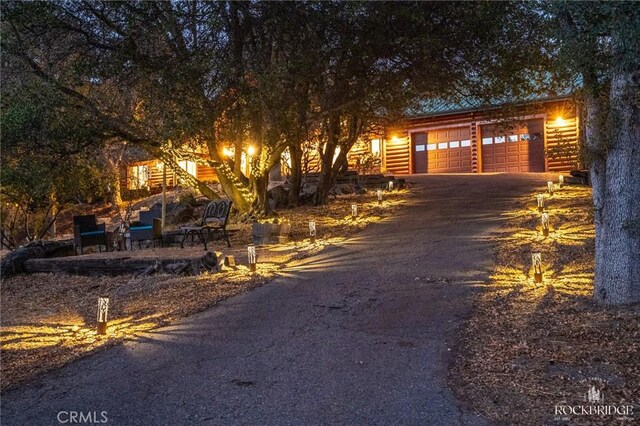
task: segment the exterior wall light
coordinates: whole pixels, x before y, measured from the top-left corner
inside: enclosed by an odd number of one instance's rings
[[[310,221],[309,224],[309,229],[310,241],[311,243],[315,243],[316,239],[316,225],[315,221]]]
[[[107,332],[108,308],[109,308],[109,296],[100,296],[98,299],[97,324],[97,334],[101,335],[105,335]]]
[[[251,272],[255,272],[257,268],[256,267],[256,252],[255,245],[251,244],[252,245],[248,245],[247,249],[248,259],[249,268]]]
[[[554,193],[554,183],[552,181],[548,181],[547,184],[548,189],[548,193],[552,196]]]
[[[544,194],[537,194],[536,198],[537,200],[538,211],[541,212],[543,212],[545,207],[545,199]]]
[[[358,208],[357,204],[352,204],[351,209],[352,217],[355,218],[358,216]]]
[[[565,125],[565,121],[562,116],[558,116],[555,122],[558,127],[564,126]]]
[[[541,215],[542,232],[544,237],[550,236],[549,235],[549,215],[547,212],[543,212]]]
[[[253,156],[255,154],[256,150],[254,146],[250,145],[247,150],[247,152],[249,156]]]
[[[382,203],[383,190],[379,189],[377,191],[377,200],[379,205],[383,204]]]
[[[542,260],[541,253],[539,252],[536,252],[532,253],[532,265],[534,276],[534,283],[541,283],[542,281]]]

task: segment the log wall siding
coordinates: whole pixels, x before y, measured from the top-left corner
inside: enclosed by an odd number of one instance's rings
[[[137,166],[147,166],[149,171],[148,186],[152,188],[161,186],[163,173],[161,169],[157,167],[159,160],[148,160],[131,163],[123,170],[123,181],[120,181],[124,188],[129,188],[130,178],[131,180],[131,168]],[[217,182],[217,176],[214,168],[204,165],[196,163],[196,178],[204,182]],[[168,168],[167,171],[167,186],[174,186],[177,184],[178,176],[174,171]]]
[[[391,140],[385,139],[384,144],[385,146],[383,164],[386,172],[394,174],[408,174],[412,172],[410,164],[411,159],[410,155],[411,149],[410,148],[411,143],[409,137],[403,137],[396,140]]]
[[[479,166],[478,145],[477,140],[477,124],[474,122],[470,124],[471,155],[471,173],[478,173],[480,169]]]
[[[498,108],[457,112],[421,117],[409,118],[389,129],[388,134],[427,132],[434,130],[458,127],[468,125],[470,129],[471,151],[471,173],[480,173],[483,167],[481,152],[482,147],[478,140],[481,136],[479,127],[505,118],[503,112]],[[542,119],[542,131],[544,135],[545,149],[549,150],[557,146],[560,141],[564,141],[575,146],[578,142],[578,125],[576,117],[576,109],[569,98],[565,97],[523,105],[515,109],[513,117],[519,120],[530,120],[536,117]],[[412,172],[410,141],[405,141],[400,145],[395,145],[387,139],[383,153],[383,163],[387,172],[397,174],[407,174]],[[568,171],[577,167],[577,160],[575,155],[569,158],[546,158],[545,163],[545,170],[551,172]],[[563,126],[558,126],[556,119],[560,115],[564,120]]]
[[[347,157],[348,159],[349,170],[357,170],[357,161],[360,156],[366,153],[371,153],[371,140],[361,140],[356,142],[349,152]],[[377,174],[381,172],[381,165],[380,165],[372,169],[370,173]],[[378,154],[382,156],[382,153]]]
[[[565,117],[563,125],[558,125],[555,119],[551,116],[547,116],[545,123],[545,139],[546,143],[545,147],[547,151],[552,150],[562,143],[567,144],[578,145],[578,122],[576,116],[570,117]],[[547,155],[547,162],[546,167],[548,172],[566,172],[578,167],[578,160],[577,155],[573,154],[564,158],[551,158]]]

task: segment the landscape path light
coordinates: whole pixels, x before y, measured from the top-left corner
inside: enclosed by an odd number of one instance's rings
[[[357,204],[352,204],[351,208],[352,218],[356,218],[358,215],[358,208]]]
[[[534,277],[534,283],[541,283],[542,281],[542,257],[540,252],[535,252],[533,253],[532,254],[532,265]]]
[[[547,212],[543,212],[541,215],[542,232],[544,237],[550,236],[549,235],[549,215]]]
[[[224,266],[229,267],[234,267],[236,266],[235,261],[235,259],[233,255],[226,255],[224,259]]]
[[[547,184],[548,189],[548,193],[552,196],[554,193],[554,183],[552,181],[548,181]]]
[[[389,181],[388,184],[388,190],[391,191],[394,189],[394,183],[393,181]]]
[[[539,212],[543,212],[545,207],[545,199],[544,194],[537,194],[536,199],[537,197],[537,202],[538,210]]]
[[[251,244],[247,247],[248,260],[249,268],[251,272],[255,272],[257,268],[256,265],[256,250],[255,245]]]
[[[383,190],[379,189],[377,191],[377,200],[379,205],[383,204],[382,203]]]
[[[563,188],[564,186],[564,177],[563,175],[559,175],[558,180],[559,184],[559,188]]]
[[[96,332],[100,335],[105,335],[107,331],[108,312],[109,304],[109,296],[100,296],[98,299],[97,324],[97,328]]]
[[[309,229],[310,241],[311,243],[315,243],[316,239],[316,225],[315,221],[310,221],[309,224]]]

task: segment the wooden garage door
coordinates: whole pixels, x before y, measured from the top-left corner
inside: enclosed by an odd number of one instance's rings
[[[543,120],[529,120],[524,126],[519,126],[509,129],[492,125],[481,126],[481,148],[482,168],[483,172],[545,172],[543,125]]]
[[[460,128],[438,129],[440,130],[429,131],[427,141],[427,169],[428,173],[466,173],[471,172],[471,154],[470,131],[470,127],[460,127]]]

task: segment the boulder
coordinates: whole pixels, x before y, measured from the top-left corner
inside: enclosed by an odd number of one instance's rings
[[[167,207],[166,223],[169,224],[175,225],[194,221],[194,212],[194,208],[187,204],[170,203]]]
[[[280,185],[273,188],[268,191],[269,198],[273,200],[275,204],[275,208],[286,207],[288,203],[288,191],[281,185]]]

